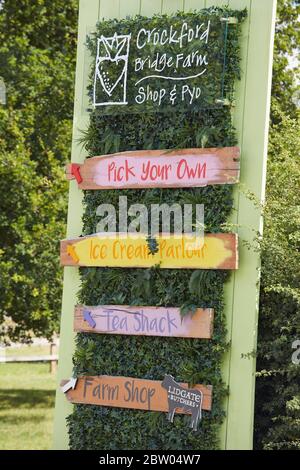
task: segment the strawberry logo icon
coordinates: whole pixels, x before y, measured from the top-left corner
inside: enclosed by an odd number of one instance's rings
[[[109,104],[126,104],[126,86],[128,62],[130,35],[117,35],[116,33],[111,37],[106,37],[102,35],[100,39],[98,39],[98,48],[96,62],[95,84],[94,91],[94,105]],[[96,94],[95,87],[100,84],[103,91],[108,98],[109,102],[105,100],[101,103],[96,103]],[[119,98],[116,103],[110,101],[117,89]]]

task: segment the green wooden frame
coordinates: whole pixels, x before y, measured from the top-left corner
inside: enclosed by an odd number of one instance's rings
[[[237,130],[241,155],[241,185],[254,193],[259,200],[264,200],[272,65],[273,42],[276,8],[276,0],[102,0],[80,0],[73,134],[72,161],[83,162],[85,155],[82,148],[77,141],[81,130],[87,127],[88,123],[86,88],[90,59],[85,47],[86,34],[94,30],[96,19],[115,17],[119,18],[138,13],[150,16],[154,13],[171,13],[179,9],[183,10],[200,9],[205,7],[227,5],[232,8],[241,9],[248,7],[248,17],[243,26],[242,49],[242,80],[236,85],[236,105],[233,115],[234,124]],[[260,259],[259,254],[243,245],[240,248],[240,266],[237,272],[233,273],[225,288],[226,314],[229,340],[231,345],[223,363],[223,377],[229,388],[229,395],[224,404],[224,408],[227,416],[220,430],[220,449],[252,449],[255,378],[255,358],[253,354],[256,348],[258,312],[259,278]],[[57,382],[72,375],[72,358],[74,350],[73,312],[79,285],[78,268],[66,267],[64,273],[64,283],[61,328],[59,362]],[[235,206],[237,210],[232,217],[231,222],[237,224],[239,236],[243,240],[251,242],[255,233],[262,230],[262,220],[260,211],[238,187],[235,191]],[[57,386],[54,428],[54,449],[68,449],[68,440],[66,418],[73,409]],[[81,233],[82,195],[75,182],[70,183],[67,231],[67,238],[77,237]]]

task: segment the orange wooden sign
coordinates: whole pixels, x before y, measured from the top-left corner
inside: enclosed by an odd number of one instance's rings
[[[145,234],[98,233],[93,235],[61,241],[60,252],[61,265],[67,266],[110,267],[117,267],[148,268],[159,264],[161,268],[176,269],[180,268],[189,269],[238,269],[238,239],[236,234],[230,233],[204,234],[204,242],[200,248],[195,248],[197,239],[187,235],[177,236],[160,234],[156,239],[158,244],[158,251],[154,254],[150,254]]]
[[[168,399],[167,390],[163,388],[160,381],[139,379],[127,377],[109,376],[101,375],[103,376],[86,376],[78,378],[75,389],[70,389],[65,393],[68,400],[72,403],[96,405],[114,407],[166,412],[168,411]],[[202,409],[206,410],[210,410],[212,406],[212,386],[201,385],[199,384],[192,387],[203,393]],[[62,388],[68,381],[64,379],[61,383]],[[188,388],[188,384],[181,383],[181,387]],[[182,413],[182,410],[176,408],[176,412]]]
[[[177,150],[140,150],[93,157],[85,160],[83,164],[69,164],[66,168],[66,175],[69,180],[76,179],[80,189],[114,189],[137,188],[149,188],[158,187],[165,188],[188,187],[199,187],[216,184],[232,184],[239,181],[240,165],[240,151],[238,147],[226,147],[224,148],[196,148]]]
[[[131,335],[160,336],[168,337],[201,338],[210,339],[212,336],[214,310],[209,308],[205,309],[198,308],[193,315],[189,314],[181,317],[179,308],[150,307],[146,306],[130,306],[118,305],[88,306],[76,305],[74,315],[74,331],[80,332]]]

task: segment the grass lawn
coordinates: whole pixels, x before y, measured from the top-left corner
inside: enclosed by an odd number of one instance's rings
[[[55,388],[56,384],[55,375],[49,373],[49,363],[10,363],[6,364],[0,364],[0,450],[19,449],[51,449],[52,441]]]
[[[48,345],[22,345],[22,347],[7,347],[5,351],[7,357],[8,356],[18,356],[49,355],[50,353],[50,346]]]

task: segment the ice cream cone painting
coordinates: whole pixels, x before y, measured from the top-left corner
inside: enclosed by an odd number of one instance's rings
[[[126,97],[127,74],[128,66],[128,61],[130,41],[131,35],[117,35],[116,33],[111,37],[106,37],[102,35],[97,41],[97,51],[94,83],[93,102],[94,106],[117,105],[127,104]]]

